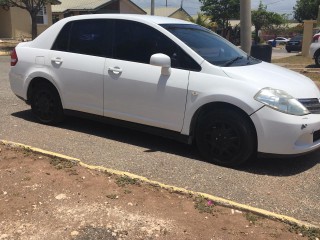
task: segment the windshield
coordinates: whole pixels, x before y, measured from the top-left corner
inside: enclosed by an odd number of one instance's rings
[[[239,66],[255,64],[261,61],[249,57],[247,54],[220,36],[205,28],[198,25],[192,24],[162,24],[161,26],[170,32],[182,41],[200,55],[204,59],[212,64],[220,66]]]

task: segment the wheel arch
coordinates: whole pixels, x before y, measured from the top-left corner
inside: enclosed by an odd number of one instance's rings
[[[256,146],[257,144],[257,133],[256,128],[253,122],[248,114],[242,109],[237,106],[234,105],[226,102],[213,102],[205,104],[198,108],[192,117],[190,124],[190,130],[189,135],[192,143],[194,141],[195,131],[197,124],[198,121],[202,115],[214,109],[219,109],[217,108],[224,109],[231,109],[242,115],[248,122],[252,128],[256,142]]]
[[[315,52],[313,56],[313,57],[316,61],[317,56],[320,55],[320,48],[318,48]]]
[[[42,77],[34,77],[30,82],[28,86],[27,95],[27,102],[30,103],[31,103],[34,91],[38,85],[39,86],[41,84],[46,84],[51,87],[52,87],[53,91],[54,89],[58,95],[60,99],[62,105],[62,101],[60,93],[58,89],[51,81],[46,78]]]

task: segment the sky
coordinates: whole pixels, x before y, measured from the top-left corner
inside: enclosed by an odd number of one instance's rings
[[[181,5],[181,1],[183,1],[183,8],[192,16],[196,15],[200,10],[200,4],[199,0],[155,0],[155,5],[159,7],[165,7],[167,1],[167,6],[170,7],[178,7]],[[293,8],[296,4],[296,0],[262,0],[262,4],[267,5],[267,10],[269,11],[276,12],[282,14],[292,14],[293,10]],[[135,3],[142,8],[150,8],[151,0],[131,0]],[[251,0],[252,9],[257,9],[257,8],[259,4],[260,0]]]

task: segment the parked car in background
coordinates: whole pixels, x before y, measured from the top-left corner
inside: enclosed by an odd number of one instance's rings
[[[286,43],[286,47],[285,47],[287,51],[288,52],[290,53],[292,51],[299,51],[299,53],[302,49],[302,44],[303,36],[301,35],[297,35],[293,37]]]
[[[32,111],[38,121],[45,124],[58,124],[66,114],[88,117],[157,134],[182,141],[189,144],[196,143],[200,153],[207,161],[226,166],[235,166],[243,163],[260,153],[264,155],[292,155],[310,152],[320,147],[320,91],[312,80],[296,72],[255,59],[212,31],[192,23],[176,19],[142,15],[118,14],[95,14],[64,18],[53,25],[32,41],[20,43],[11,54],[10,84],[12,91],[20,98],[31,104]]]
[[[310,57],[314,59],[317,66],[320,66],[320,33],[316,33],[313,37],[312,42],[309,48],[309,53]]]
[[[277,45],[282,44],[286,44],[290,39],[282,37],[276,37],[276,43]],[[268,44],[272,45],[274,41],[274,39],[270,39],[272,40],[268,40]]]

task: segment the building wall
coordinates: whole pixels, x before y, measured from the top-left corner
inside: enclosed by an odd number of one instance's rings
[[[46,5],[48,20],[48,24],[38,24],[37,27],[37,31],[38,35],[44,31],[49,27],[51,26],[53,22],[52,19],[52,12],[51,5],[49,4]],[[30,25],[31,27],[31,23],[30,21]]]
[[[12,28],[12,38],[19,39],[30,38],[31,36],[31,19],[29,14],[26,10],[16,7],[11,7],[10,10],[11,14]]]
[[[0,9],[0,38],[11,38],[12,34],[11,22],[11,18],[10,11],[7,11],[1,8]]]
[[[29,12],[23,9],[16,7],[11,7],[9,11],[0,10],[0,37],[14,38],[15,39],[22,40],[27,38],[31,38],[31,18]],[[49,4],[45,7],[47,8],[48,24],[38,24],[37,29],[39,34],[52,25],[52,18],[51,5]]]

